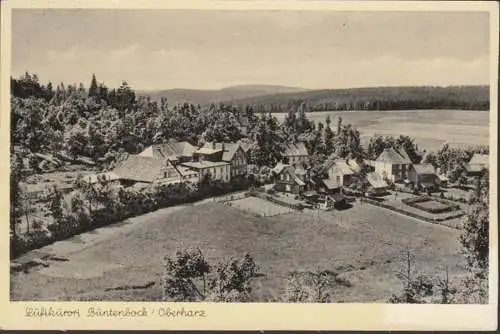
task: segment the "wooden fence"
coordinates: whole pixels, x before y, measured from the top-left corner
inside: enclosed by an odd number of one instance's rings
[[[430,218],[411,212],[383,203],[367,198],[360,198],[361,202],[365,202],[373,205],[387,209],[404,215],[427,222],[441,225],[457,229],[460,229],[460,227],[450,224],[446,224],[447,220],[455,219],[464,216],[464,212],[457,213],[456,215],[439,218]]]

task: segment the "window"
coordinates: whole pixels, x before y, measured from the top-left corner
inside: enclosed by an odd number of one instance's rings
[[[341,178],[338,174],[336,177],[336,180],[337,184],[341,184]]]

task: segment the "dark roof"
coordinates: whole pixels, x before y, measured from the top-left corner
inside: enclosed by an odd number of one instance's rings
[[[415,170],[417,174],[435,174],[435,169],[433,165],[431,164],[425,163],[427,164],[417,164],[413,165],[413,167]]]
[[[411,161],[408,157],[407,153],[403,150],[399,150],[399,152],[395,149],[391,147],[392,148],[386,148],[375,161],[379,161],[394,164],[409,164],[412,162]]]
[[[345,198],[344,194],[340,193],[336,193],[332,195],[330,195],[334,201],[335,202],[342,202]]]
[[[308,152],[303,142],[299,142],[295,144],[289,144],[285,149],[283,156],[289,157],[292,156],[308,156]]]
[[[136,181],[141,182],[148,182],[150,183],[159,178],[163,178],[163,162],[160,160],[152,157],[148,157],[136,155],[130,155],[122,161],[118,163],[117,167],[113,171],[119,178],[123,179]]]
[[[222,160],[228,162],[232,160],[237,151],[241,146],[240,142],[236,142],[238,143],[215,143],[215,149],[218,150],[223,150]],[[208,142],[202,147],[204,148],[211,149],[214,147],[213,142]]]

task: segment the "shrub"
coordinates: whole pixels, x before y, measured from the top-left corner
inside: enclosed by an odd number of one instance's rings
[[[306,302],[313,303],[323,303],[334,302],[334,287],[339,284],[350,286],[349,282],[345,280],[339,279],[337,274],[329,271],[322,271],[318,270],[314,272],[292,272],[289,276],[282,298],[283,302],[298,302],[302,303]]]
[[[257,267],[252,257],[246,253],[241,260],[230,259],[229,261],[221,261],[215,266],[211,266],[205,258],[199,249],[193,249],[184,251],[179,250],[171,257],[167,257],[165,264],[165,273],[162,278],[163,299],[170,301],[195,301],[240,302],[250,301],[250,295],[251,291],[250,280],[256,275]],[[198,287],[198,285],[203,286],[202,292]]]

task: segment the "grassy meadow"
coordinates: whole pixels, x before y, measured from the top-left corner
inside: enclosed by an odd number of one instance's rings
[[[310,212],[277,215],[272,217],[261,217],[253,213],[221,204],[213,203],[163,209],[125,221],[119,226],[105,227],[40,249],[23,256],[55,256],[56,260],[47,260],[46,265],[32,268],[28,273],[11,273],[11,300],[96,300],[115,301],[120,300],[153,301],[162,297],[158,282],[163,271],[163,256],[171,255],[177,247],[200,247],[210,262],[233,256],[240,258],[244,252],[249,252],[260,267],[261,276],[254,279],[254,300],[270,301],[281,293],[289,272],[327,269],[340,272],[342,277],[352,283],[351,287],[339,286],[334,296],[337,302],[383,302],[392,292],[401,291],[401,283],[395,274],[404,268],[402,261],[406,248],[410,248],[414,257],[414,266],[422,272],[432,274],[442,272],[446,264],[452,279],[463,275],[463,256],[459,254],[458,231],[442,226],[429,224],[370,205],[355,203],[353,208],[344,211],[322,212],[317,215]]]

